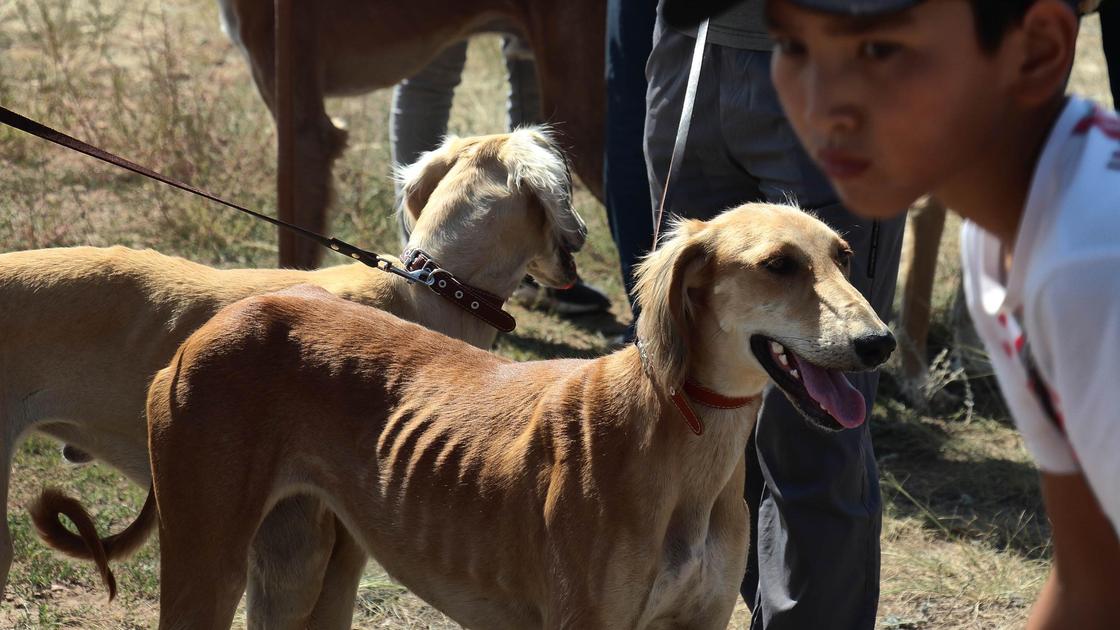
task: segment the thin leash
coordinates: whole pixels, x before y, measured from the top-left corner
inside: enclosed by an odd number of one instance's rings
[[[677,131],[668,169],[655,219],[653,241],[651,245],[651,251],[657,247],[666,207],[670,198],[670,191],[673,180],[677,179],[681,166],[689,132],[703,61],[709,24],[709,19],[704,19],[697,28],[696,39]]]
[[[657,247],[664,218],[665,210],[671,198],[671,189],[673,181],[678,178],[688,137],[705,51],[709,20],[705,19],[697,28],[696,39],[677,131],[667,173],[654,223],[654,233],[651,251]],[[705,431],[703,422],[684,396],[706,407],[717,409],[736,409],[755,402],[756,396],[733,398],[721,395],[690,380],[686,380],[680,389],[670,387],[669,396],[690,429],[699,437]],[[644,364],[646,364],[646,356],[640,340],[636,340]]]
[[[513,317],[501,308],[504,300],[488,292],[461,282],[450,272],[442,268],[422,250],[410,250],[402,255],[403,268],[396,266],[392,260],[375,253],[359,248],[334,237],[327,237],[293,224],[270,217],[169,177],[77,139],[0,106],[0,122],[37,137],[229,207],[297,234],[376,269],[402,277],[410,283],[420,283],[474,316],[503,332],[511,332],[517,325]]]

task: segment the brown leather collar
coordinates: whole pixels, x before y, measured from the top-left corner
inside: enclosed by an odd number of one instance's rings
[[[466,284],[460,281],[452,274],[444,269],[424,251],[415,248],[404,251],[400,257],[406,271],[418,274],[417,280],[427,285],[431,290],[500,331],[508,333],[515,328],[516,323],[513,317],[502,309],[504,302],[500,297],[481,289]]]
[[[700,385],[690,380],[686,380],[681,391],[671,388],[670,397],[684,418],[690,429],[697,435],[702,435],[704,431],[704,424],[685,398],[684,394],[697,403],[710,408],[729,410],[743,407],[757,400],[758,396],[744,397],[727,397]]]

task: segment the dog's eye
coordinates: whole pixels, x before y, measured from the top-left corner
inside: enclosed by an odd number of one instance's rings
[[[777,275],[789,275],[795,272],[797,268],[797,264],[791,257],[783,255],[776,255],[763,262],[763,266],[769,271]]]
[[[836,262],[841,269],[846,271],[850,268],[853,251],[845,249],[838,252],[836,256]]]

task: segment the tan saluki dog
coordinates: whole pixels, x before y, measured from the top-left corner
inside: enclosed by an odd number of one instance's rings
[[[575,172],[594,194],[601,193],[603,132],[605,102],[604,59],[606,0],[473,0],[455,3],[444,0],[295,0],[291,2],[291,74],[289,78],[295,163],[293,210],[296,224],[323,233],[330,199],[332,163],[344,150],[347,135],[330,120],[325,108],[324,97],[356,95],[391,86],[419,71],[447,46],[480,31],[496,29],[521,33],[532,48],[540,82],[540,95],[544,119],[557,129],[571,155]],[[223,29],[246,56],[258,91],[275,119],[277,103],[275,0],[219,0]],[[314,267],[321,258],[321,248],[297,240],[290,260],[280,260],[284,266]]]
[[[3,464],[0,564],[5,579],[13,556],[6,511],[10,462],[20,439],[32,430],[46,433],[117,468],[137,483],[150,484],[144,402],[151,377],[170,360],[181,342],[220,308],[246,296],[309,283],[356,302],[375,306],[486,349],[496,338],[495,329],[422,286],[357,263],[310,272],[287,270],[219,270],[152,252],[114,247],[57,249],[0,254],[0,411]],[[421,248],[462,281],[505,299],[528,270],[547,285],[564,286],[576,278],[571,252],[582,246],[586,228],[570,204],[570,183],[563,158],[546,134],[529,129],[490,137],[451,139],[403,172],[405,218],[413,224],[409,246]],[[323,625],[348,627],[365,555],[315,502],[303,499],[284,503],[264,525],[254,550],[254,568],[249,609],[251,623],[280,628],[280,620],[293,617],[306,620],[313,610]],[[57,520],[46,505],[38,523],[57,528]]]
[[[787,206],[750,203],[707,222],[683,221],[642,265],[636,291],[642,312],[636,328],[640,343],[596,360],[512,362],[372,309],[340,300],[309,286],[252,298],[224,309],[191,337],[154,381],[147,400],[154,486],[141,515],[116,541],[128,547],[147,536],[158,520],[161,545],[161,628],[228,628],[246,582],[250,545],[272,504],[305,493],[323,499],[375,560],[411,590],[466,627],[490,629],[725,628],[747,563],[748,517],[743,497],[746,443],[759,409],[759,394],[772,379],[822,431],[862,424],[866,403],[841,372],[872,369],[886,359],[895,344],[888,329],[845,277],[849,248],[835,232],[808,214]],[[691,430],[686,415],[693,413],[700,435]]]

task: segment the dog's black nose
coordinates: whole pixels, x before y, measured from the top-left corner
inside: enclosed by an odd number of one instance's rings
[[[888,331],[880,333],[862,336],[854,340],[854,348],[861,361],[869,368],[875,367],[883,363],[891,354],[896,346],[896,341],[892,334]]]

